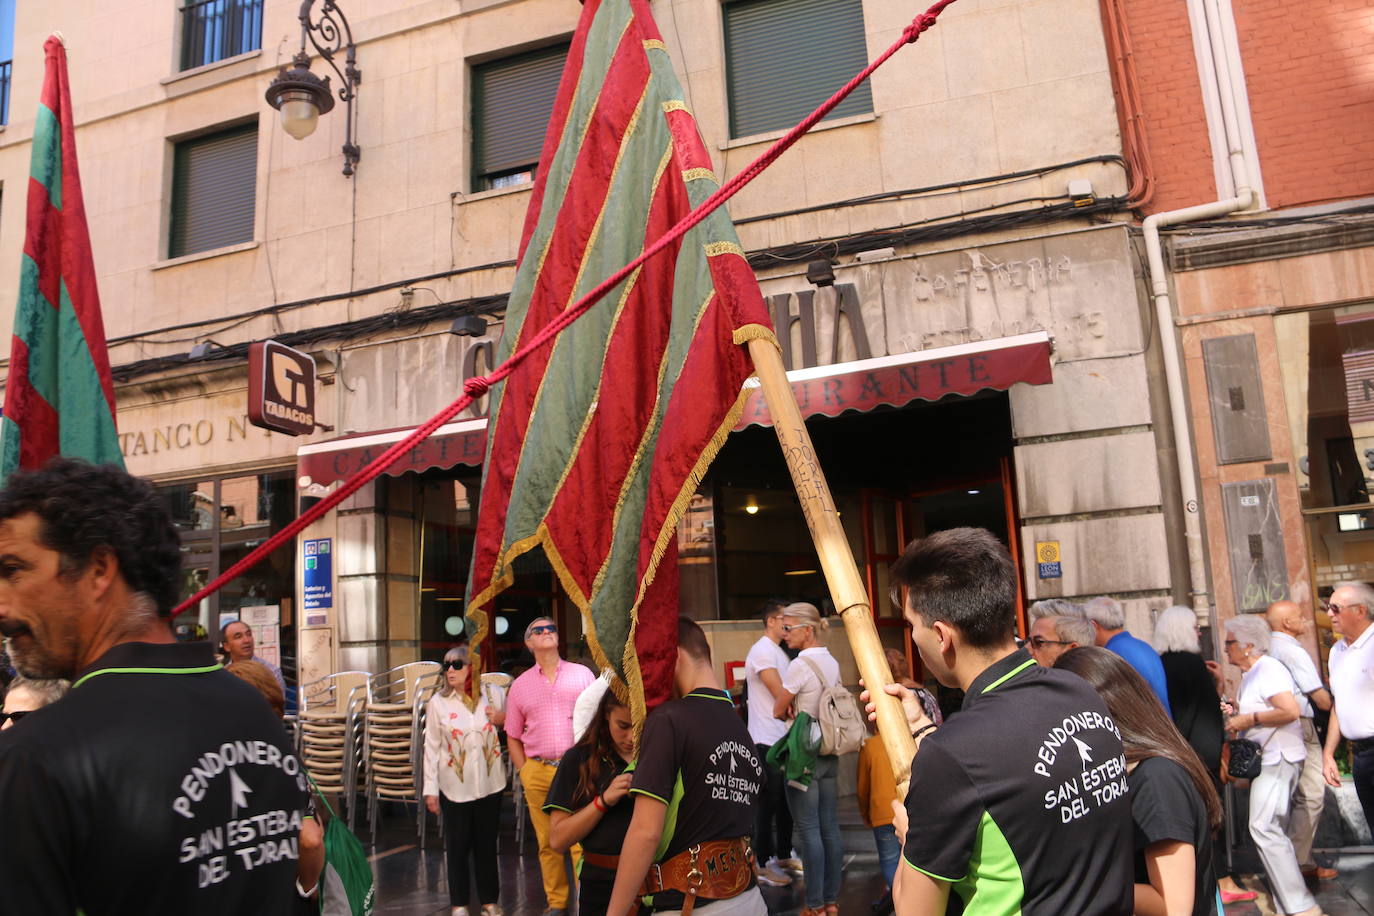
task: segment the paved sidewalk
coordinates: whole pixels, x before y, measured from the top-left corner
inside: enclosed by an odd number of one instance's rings
[[[424,847],[418,845],[413,808],[403,811],[397,806],[385,819],[375,848],[369,849],[377,882],[377,915],[382,916],[446,916],[449,911],[442,845],[432,818]],[[502,807],[499,846],[502,907],[513,916],[539,916],[545,905],[532,830],[526,832],[524,855],[518,855],[514,837],[514,808],[508,798]],[[870,831],[860,823],[853,796],[841,800],[840,820],[847,856],[840,906],[845,916],[869,916],[871,903],[884,890]],[[1327,853],[1325,857],[1340,873],[1339,878],[1314,886],[1318,901],[1328,916],[1374,916],[1374,851]],[[1225,916],[1276,916],[1261,875],[1255,875],[1256,866],[1241,849],[1237,863],[1240,883],[1262,894],[1257,902],[1227,906]],[[803,906],[799,883],[789,888],[762,888],[772,914],[795,916]],[[366,843],[369,831],[360,823],[359,833]]]

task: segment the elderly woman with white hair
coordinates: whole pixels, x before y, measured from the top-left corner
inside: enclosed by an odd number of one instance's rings
[[[1225,655],[1228,661],[1243,672],[1236,704],[1227,704],[1225,728],[1262,745],[1261,774],[1250,783],[1249,820],[1250,831],[1268,876],[1276,911],[1293,916],[1318,916],[1321,912],[1304,881],[1293,845],[1285,830],[1292,798],[1306,753],[1292,676],[1281,662],[1269,656],[1270,632],[1267,622],[1260,615],[1242,615],[1226,621]]]
[[[1217,684],[1201,654],[1200,635],[1196,613],[1188,607],[1175,605],[1160,612],[1155,622],[1152,645],[1160,653],[1171,703],[1171,714],[1176,727],[1201,760],[1211,776],[1219,795],[1222,790],[1219,771],[1224,734]],[[1225,857],[1217,857],[1214,866],[1223,903],[1237,903],[1256,899],[1257,894],[1240,887],[1226,870]],[[1221,849],[1220,838],[1214,838],[1215,847]]]

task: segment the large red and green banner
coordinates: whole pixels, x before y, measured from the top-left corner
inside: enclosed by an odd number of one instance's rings
[[[467,609],[473,646],[481,646],[494,598],[513,583],[516,558],[541,548],[583,618],[594,659],[618,672],[637,718],[669,696],[675,659],[678,592],[676,527],[710,462],[736,423],[743,406],[742,383],[753,373],[746,342],[773,336],[764,302],[726,211],[721,208],[656,256],[492,390],[491,418]],[[535,182],[497,362],[503,361],[585,293],[633,259],[718,188],[717,177],[645,0],[586,0],[565,68]]]
[[[27,224],[5,396],[0,447],[0,480],[18,468],[36,468],[57,454],[123,466],[116,429],[114,394],[78,168],[65,47],[56,36],[45,42],[45,76],[34,128],[27,196]]]

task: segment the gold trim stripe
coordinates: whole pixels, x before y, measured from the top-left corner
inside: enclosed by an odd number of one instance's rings
[[[667,51],[666,46],[662,40],[658,39],[644,39],[642,43],[645,50],[654,50]]]
[[[680,100],[670,100],[662,103],[662,109],[665,114],[675,111],[689,111],[684,101]]]
[[[727,241],[718,241],[709,243],[704,246],[705,255],[709,258],[723,255],[734,254],[744,258],[745,254],[742,248],[738,243]]]
[[[775,348],[781,349],[773,330],[763,325],[757,324],[746,324],[736,329],[732,334],[734,344],[741,345],[756,339],[765,340],[773,344]]]
[[[706,179],[719,184],[718,180],[711,169],[703,168],[695,168],[686,170],[682,173],[684,181],[688,182],[702,179]]]

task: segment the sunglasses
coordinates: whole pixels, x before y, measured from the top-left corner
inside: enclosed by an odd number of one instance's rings
[[[789,633],[794,630],[813,627],[813,625],[805,624],[785,624],[782,628],[784,633]]]
[[[468,663],[467,661],[459,660],[454,661],[446,661],[441,664],[441,670],[462,670],[467,667]]]
[[[1041,649],[1047,645],[1056,645],[1065,646],[1073,644],[1067,641],[1054,640],[1039,636],[1031,637],[1030,642],[1033,647],[1037,649]]]
[[[26,716],[30,711],[17,711],[5,713],[0,712],[0,726],[7,720],[11,722],[16,723]]]
[[[1365,606],[1360,604],[1348,604],[1343,606],[1333,603],[1326,603],[1326,610],[1330,613],[1340,613],[1360,607]]]
[[[545,634],[555,634],[559,631],[555,625],[550,624],[532,627],[529,631],[530,636]]]

